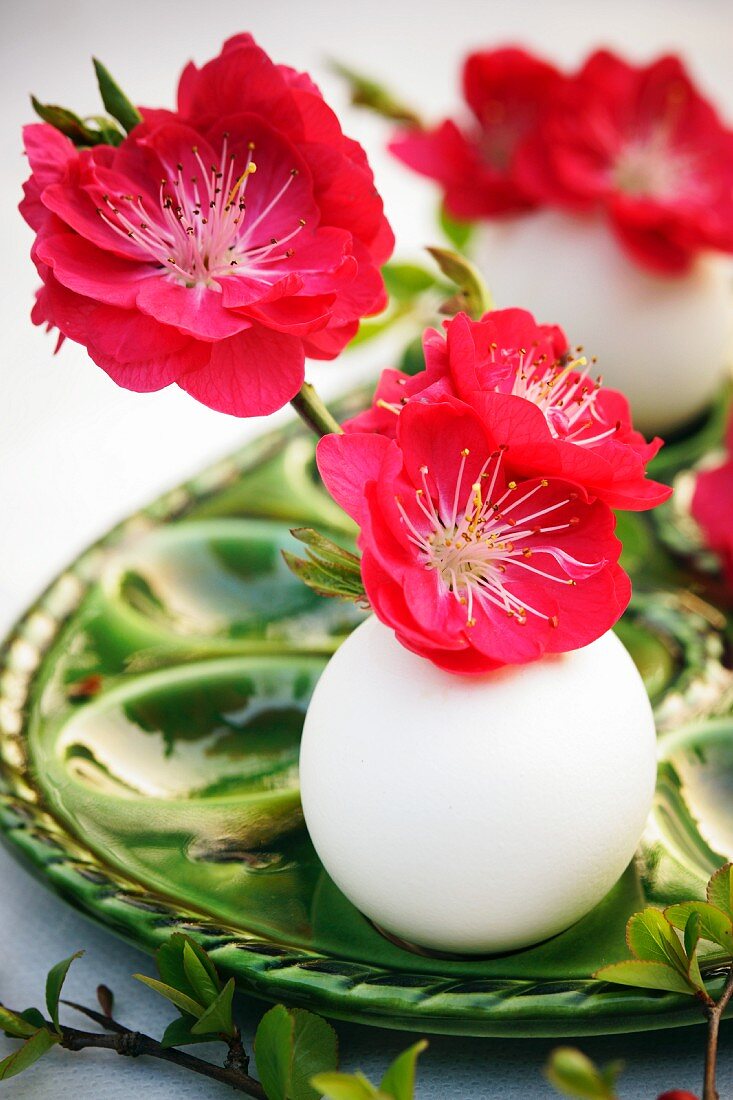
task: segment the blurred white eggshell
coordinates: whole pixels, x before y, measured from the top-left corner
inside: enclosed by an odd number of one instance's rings
[[[704,411],[730,370],[733,347],[733,265],[729,256],[709,253],[699,257],[690,272],[679,277],[656,275],[642,268],[623,251],[606,222],[599,217],[581,217],[555,211],[542,211],[484,224],[476,238],[475,257],[498,307],[521,306],[533,312],[538,322],[562,325],[572,345],[582,344],[586,353],[598,357],[598,369],[608,386],[624,391],[631,403],[637,428],[648,434],[671,432]]]
[[[527,946],[566,929],[603,899],[631,861],[651,807],[656,775],[655,731],[651,708],[639,674],[620,640],[610,632],[582,650],[476,678],[446,673],[402,647],[388,628],[372,616],[357,628],[334,655],[318,683],[307,714],[300,757],[301,795],[306,822],[318,855],[335,883],[354,905],[386,931],[408,942],[448,953],[493,953]]]

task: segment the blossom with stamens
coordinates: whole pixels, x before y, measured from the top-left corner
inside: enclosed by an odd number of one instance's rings
[[[733,132],[724,125],[711,103],[697,89],[679,58],[665,55],[647,65],[636,66],[609,51],[598,51],[590,56],[577,74],[555,87],[551,103],[517,155],[516,174],[537,203],[578,211],[603,210],[623,246],[644,266],[666,273],[684,273],[702,250],[733,251]]]
[[[466,60],[463,70],[463,93],[471,113],[470,121],[460,122],[448,119],[427,130],[413,129],[393,140],[389,148],[401,161],[419,173],[437,181],[443,186],[445,207],[454,217],[468,219],[530,209],[537,201],[517,177],[515,167],[519,150],[533,128],[552,90],[561,78],[554,66],[518,48],[509,47],[472,53]]]
[[[378,268],[390,255],[393,239],[362,148],[343,135],[337,120],[308,76],[274,64],[247,34],[227,41],[221,54],[198,70],[189,64],[180,80],[177,111],[141,109],[143,120],[117,148],[104,145],[79,150],[47,124],[26,127],[25,140],[32,171],[20,209],[37,234],[32,253],[43,282],[32,318],[85,345],[92,359],[123,387],[146,392],[175,383],[210,407],[239,416],[266,415],[287,403],[302,385],[305,356],[333,359],[356,332],[360,318],[382,308],[386,297]]]
[[[522,423],[515,436],[515,460],[526,474],[552,473],[581,483],[589,493],[616,508],[640,510],[656,506],[669,497],[671,489],[646,477],[645,468],[663,443],[659,438],[649,443],[633,428],[629,404],[621,393],[603,387],[594,362],[578,349],[574,359],[561,328],[537,324],[529,312],[519,309],[494,310],[475,323],[462,313],[444,323],[444,334],[429,330],[424,337],[426,369],[412,377],[393,370],[383,371],[372,407],[346,423],[346,431],[375,431],[394,438],[401,409],[410,402],[454,396],[473,406],[490,424],[510,415]]]
[[[590,501],[583,487],[559,477],[520,474],[514,460],[522,457],[522,445],[515,443],[513,419],[489,427],[473,408],[449,396],[443,400],[409,402],[399,417],[395,438],[360,432],[323,438],[317,452],[320,473],[333,498],[358,522],[364,584],[374,613],[393,630],[402,644],[451,672],[478,673],[585,646],[613,626],[627,605],[630,593],[629,579],[617,564],[621,545],[614,535],[614,513],[601,501]]]

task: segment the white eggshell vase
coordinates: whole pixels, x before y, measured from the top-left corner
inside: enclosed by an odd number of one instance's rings
[[[611,632],[582,650],[475,678],[451,675],[403,648],[388,628],[372,616],[355,630],[335,654],[318,683],[305,721],[300,764],[302,803],[310,836],[329,875],[354,905],[384,931],[408,943],[440,952],[486,954],[520,948],[548,938],[571,925],[602,900],[632,859],[651,806],[656,774],[655,732],[651,708],[639,674],[620,640]]]
[[[543,211],[484,224],[477,237],[475,257],[499,308],[521,304],[533,312],[538,322],[561,324],[573,345],[582,344],[588,356],[595,355],[606,384],[623,391],[630,400],[637,427],[648,434],[668,434],[696,418],[712,400],[730,370],[733,347],[733,268],[731,257],[720,254],[702,254],[684,276],[660,275],[647,271],[626,254],[605,221],[597,216],[577,216],[555,211]]]

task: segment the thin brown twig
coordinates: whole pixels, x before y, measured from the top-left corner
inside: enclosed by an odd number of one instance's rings
[[[706,1051],[703,1090],[703,1100],[719,1100],[719,1094],[716,1087],[716,1070],[720,1021],[733,995],[733,965],[729,970],[723,991],[718,1001],[705,1007],[705,1014],[708,1020],[708,1033]]]

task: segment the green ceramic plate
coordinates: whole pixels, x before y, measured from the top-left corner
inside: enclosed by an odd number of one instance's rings
[[[658,716],[661,764],[656,807],[637,861],[599,907],[567,933],[529,950],[484,960],[447,960],[410,953],[388,942],[347,902],[324,873],[308,840],[298,803],[297,744],[310,693],[327,659],[361,615],[349,606],[315,597],[288,573],[280,555],[293,525],[312,524],[349,543],[354,532],[317,482],[310,439],[295,426],[259,440],[124,522],[62,574],[16,627],[4,646],[0,674],[0,827],[11,850],[62,897],[130,941],[151,950],[177,928],[197,935],[243,990],[347,1019],[420,1031],[491,1035],[572,1035],[663,1027],[698,1021],[699,1012],[685,997],[605,985],[591,978],[597,967],[625,958],[624,925],[638,907],[702,895],[705,878],[733,852],[733,678],[724,661],[726,618],[691,590],[671,516],[623,518],[627,566],[635,576],[636,600],[619,628],[644,676]],[[667,450],[662,470],[667,478],[689,465],[720,438],[718,413],[697,433]]]

